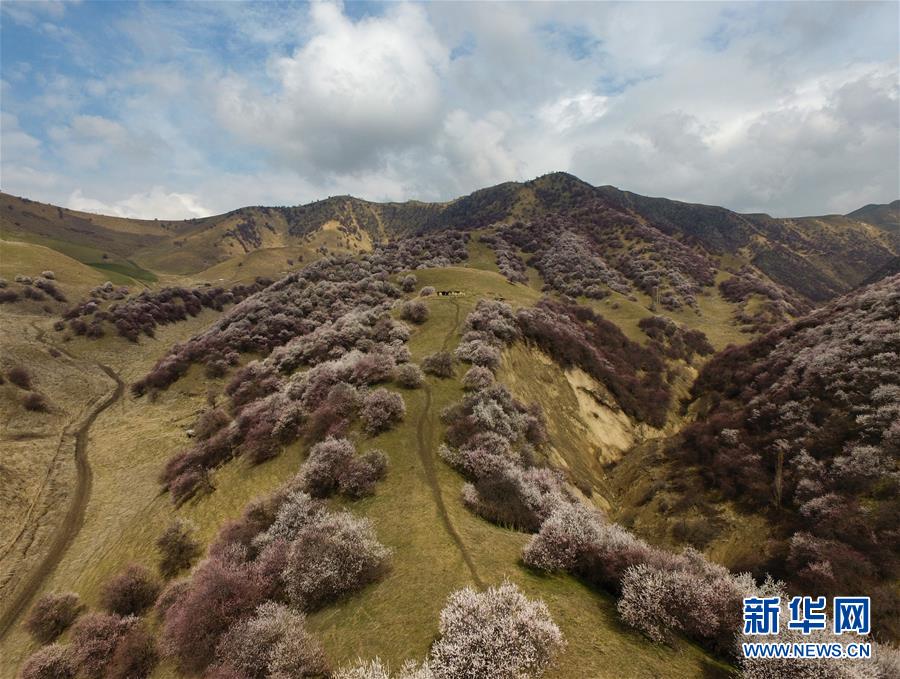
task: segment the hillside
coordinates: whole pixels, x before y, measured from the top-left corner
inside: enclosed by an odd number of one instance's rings
[[[897,236],[856,217],[776,219],[763,215],[742,215],[720,208],[646,197],[609,187],[593,187],[566,173],[554,173],[523,183],[511,182],[487,188],[446,203],[374,203],[343,195],[296,207],[246,207],[221,215],[184,221],[131,220],[87,214],[0,194],[0,238],[45,244],[94,267],[144,282],[152,275],[176,274],[200,277],[221,272],[218,266],[230,260],[239,263],[261,249],[285,252],[284,261],[306,256],[320,248],[353,253],[370,250],[373,243],[386,242],[411,234],[452,229],[471,231],[501,223],[526,222],[553,217],[580,219],[579,212],[601,213],[608,224],[634,223],[711,257],[740,256],[780,285],[817,303],[852,289],[885,264],[898,250]],[[599,222],[588,227],[597,240]],[[881,213],[868,205],[866,214]]]
[[[848,214],[847,217],[872,224],[886,231],[896,234],[900,233],[900,200],[896,200],[888,204],[870,204],[856,210]]]
[[[886,274],[899,255],[892,235],[852,217],[780,219],[639,196],[558,173],[523,183],[505,183],[444,204],[376,204],[340,196],[297,208],[252,208],[186,222],[124,220],[77,213],[3,195],[0,388],[4,535],[0,563],[0,674],[15,676],[26,662],[113,677],[276,676],[289,657],[295,676],[467,678],[472,663],[484,663],[481,676],[498,676],[501,655],[520,676],[574,677],[759,677],[738,658],[740,599],[766,591],[766,572],[786,580],[784,593],[872,592],[878,652],[866,676],[890,677],[890,643],[898,638],[895,437],[900,278]],[[43,605],[61,611],[49,632],[35,623]],[[362,674],[360,662],[378,658],[395,672]],[[507,625],[512,614],[523,637],[484,634]],[[399,671],[405,660],[427,665],[431,675]]]

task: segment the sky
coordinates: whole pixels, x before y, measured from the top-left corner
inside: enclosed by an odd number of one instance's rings
[[[176,219],[219,213],[247,205],[294,205],[345,193],[371,200],[447,200],[493,184],[565,170],[595,185],[611,185],[639,193],[781,216],[839,213],[900,198],[900,3],[499,3],[477,2],[304,4],[281,2],[4,2],[0,3],[0,183],[3,191],[76,209],[134,217]]]

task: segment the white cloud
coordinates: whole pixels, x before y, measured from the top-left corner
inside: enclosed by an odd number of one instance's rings
[[[65,204],[70,209],[122,217],[150,219],[185,219],[211,215],[212,211],[200,204],[198,196],[191,194],[167,192],[160,186],[154,186],[151,190],[141,193],[135,193],[119,201],[107,202],[84,196],[80,188],[72,192]]]
[[[538,114],[545,124],[559,132],[563,131],[599,120],[607,112],[609,98],[586,91],[570,96],[565,96],[553,102],[546,104],[539,109]]]
[[[147,217],[156,208],[189,216],[204,207],[219,212],[249,204],[294,204],[349,192],[372,200],[447,199],[495,183],[566,169],[594,184],[613,184],[636,192],[782,215],[853,210],[858,200],[881,202],[898,197],[898,22],[900,5],[875,3],[785,4],[663,4],[471,3],[391,4],[369,7],[150,3],[132,6],[91,33],[78,24],[61,24],[78,35],[60,38],[90,69],[51,68],[21,59],[3,66],[3,112],[29,121],[27,134],[4,118],[3,186],[43,200],[84,204]],[[28,30],[54,18],[43,13]]]
[[[268,69],[276,90],[271,92],[234,74],[221,81],[218,114],[225,125],[251,143],[265,144],[286,162],[300,167],[314,166],[318,171],[352,171],[377,165],[384,155],[420,142],[440,125],[441,73],[448,58],[421,9],[410,5],[392,6],[384,17],[369,18],[353,23],[334,5],[314,4],[311,11],[313,37],[290,56],[273,59]]]

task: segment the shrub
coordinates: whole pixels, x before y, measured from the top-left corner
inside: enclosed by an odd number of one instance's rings
[[[157,539],[156,546],[159,553],[159,569],[162,575],[167,579],[172,577],[181,571],[189,568],[194,559],[200,555],[201,549],[199,542],[195,538],[196,529],[193,524],[180,518],[175,518]]]
[[[411,300],[405,302],[401,305],[400,316],[402,319],[410,321],[417,324],[422,324],[429,318],[429,310],[427,305],[423,302],[419,300]]]
[[[437,376],[443,378],[450,378],[453,374],[453,356],[448,352],[443,351],[427,355],[422,362],[422,368],[425,373]]]
[[[215,650],[222,636],[233,623],[252,612],[261,602],[263,591],[259,582],[252,574],[246,564],[219,558],[210,558],[199,565],[188,588],[170,605],[165,613],[161,637],[162,652],[176,660],[183,672],[199,672],[205,669],[213,659]]]
[[[414,661],[406,661],[397,672],[392,673],[389,669],[378,657],[370,661],[359,660],[355,665],[346,667],[333,674],[333,679],[436,679],[434,675],[426,662],[419,664]]]
[[[160,590],[160,584],[150,571],[142,566],[135,564],[130,564],[120,573],[112,578],[104,585],[101,595],[101,603],[109,612],[124,616],[141,614],[153,605]]]
[[[554,509],[565,500],[559,478],[549,469],[530,468],[525,470],[510,466],[501,471],[482,476],[473,484],[467,484],[463,491],[463,499],[468,508],[491,522],[529,532],[536,532]]]
[[[145,679],[151,675],[159,660],[159,655],[154,638],[142,622],[133,626],[119,642],[107,667],[104,679]]]
[[[373,494],[376,482],[385,476],[387,465],[387,459],[383,452],[374,450],[361,457],[354,459],[339,478],[339,488],[341,493],[353,499],[357,499]]]
[[[381,388],[370,392],[364,397],[360,414],[362,419],[364,428],[367,433],[373,435],[388,429],[394,424],[402,420],[406,411],[403,397],[399,394]]]
[[[41,276],[46,279],[53,280],[55,280],[56,277],[54,272],[50,270],[46,270],[41,273]]]
[[[401,287],[403,291],[408,293],[413,291],[415,289],[417,282],[417,277],[413,274],[409,274],[404,276],[401,282]]]
[[[94,679],[100,679],[104,676],[119,643],[137,622],[137,618],[132,617],[124,618],[112,614],[92,613],[81,617],[73,626],[71,640],[73,659],[81,675]]]
[[[72,592],[54,594],[45,594],[38,599],[33,606],[25,622],[25,627],[36,640],[44,644],[51,642],[61,635],[74,621],[83,610],[83,606],[78,595]]]
[[[321,502],[312,498],[309,494],[299,491],[295,491],[288,494],[278,508],[276,513],[270,524],[260,532],[259,528],[261,521],[251,522],[253,515],[247,513],[246,522],[251,524],[247,533],[256,531],[247,542],[251,541],[256,549],[261,549],[278,539],[288,543],[294,540],[302,529],[317,522],[321,517],[325,510]]]
[[[221,408],[216,407],[206,410],[201,414],[193,428],[195,437],[200,440],[205,440],[221,430],[229,424],[231,420],[225,411]]]
[[[303,610],[314,610],[354,592],[381,577],[387,571],[390,551],[378,542],[370,520],[356,518],[347,511],[336,514],[324,514],[316,521],[300,529],[289,550],[287,566],[283,574],[289,600]]]
[[[406,363],[398,366],[395,372],[395,378],[397,383],[404,388],[413,389],[421,387],[424,382],[424,375],[418,365],[411,363]]]
[[[420,290],[419,294],[421,297],[425,297],[430,296],[435,294],[435,288],[432,286],[425,286]]]
[[[23,399],[23,405],[26,410],[34,412],[47,412],[49,409],[49,405],[43,395],[37,392],[32,391],[25,395]]]
[[[276,603],[268,602],[259,607],[252,617],[236,622],[222,638],[216,650],[216,663],[213,669],[214,674],[226,670],[248,679],[266,679],[270,677],[296,678],[328,674],[328,667],[324,652],[318,641],[307,631],[304,616]]]
[[[300,477],[300,487],[313,497],[327,497],[337,490],[341,479],[355,459],[355,448],[349,440],[330,437],[312,447],[308,457],[301,470]]]
[[[30,371],[24,367],[20,366],[16,366],[7,370],[7,379],[16,386],[24,390],[31,390],[32,386],[32,379]]]
[[[551,666],[556,656],[565,646],[563,635],[552,620],[546,606],[541,600],[528,600],[514,584],[508,582],[480,593],[468,588],[452,593],[441,613],[440,624],[440,639],[432,645],[429,664],[435,676],[444,679],[463,677],[471,679],[519,679],[525,677],[539,677]]]
[[[26,659],[19,673],[19,679],[75,679],[78,669],[74,661],[70,648],[57,644],[52,644],[39,649]]]
[[[13,303],[19,300],[19,295],[16,291],[8,289],[2,289],[0,292],[0,303]]]
[[[494,381],[494,376],[491,370],[485,367],[479,365],[475,365],[467,371],[463,377],[462,382],[463,386],[466,390],[473,391],[484,389],[491,386]]]

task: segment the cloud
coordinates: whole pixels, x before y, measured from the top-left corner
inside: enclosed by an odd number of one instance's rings
[[[148,218],[157,209],[190,217],[202,208],[219,213],[246,204],[295,204],[345,192],[374,200],[446,200],[490,184],[566,169],[594,184],[611,184],[642,193],[780,215],[851,211],[864,202],[885,202],[898,197],[898,82],[900,78],[900,7],[894,3],[717,3],[447,3],[367,5],[243,3],[131,3],[105,15],[94,6],[37,9],[31,4],[3,3],[3,33],[18,31],[16,60],[3,63],[3,187],[41,200],[95,204]],[[49,22],[61,29],[51,48],[38,49],[42,25]]]
[[[106,202],[84,196],[80,188],[73,191],[66,202],[67,207],[76,210],[129,218],[151,218],[150,216],[161,219],[184,219],[206,216],[213,213],[209,209],[200,204],[197,195],[165,191],[161,186],[155,186],[147,192],[137,193],[115,202]]]
[[[312,38],[290,56],[271,59],[267,67],[275,89],[271,93],[242,77],[231,74],[222,81],[217,111],[223,124],[250,143],[263,143],[288,164],[305,168],[313,166],[320,171],[352,172],[378,165],[385,155],[418,144],[440,126],[441,74],[449,57],[445,48],[439,43],[421,8],[408,5],[393,6],[387,15],[352,22],[334,5],[316,4],[311,8]]]

